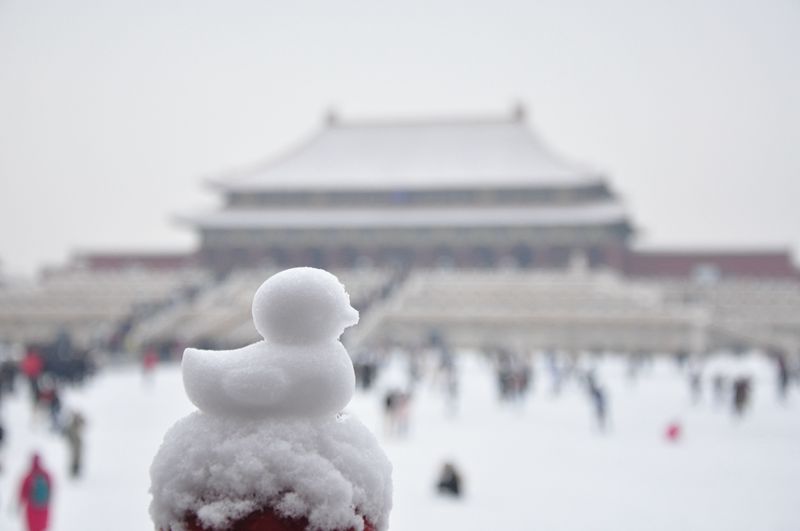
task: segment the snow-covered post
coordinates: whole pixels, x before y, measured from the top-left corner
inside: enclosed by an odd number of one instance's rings
[[[200,409],[177,422],[167,433],[151,467],[151,516],[157,529],[164,531],[226,530],[233,531],[300,530],[308,528],[329,531],[360,530],[379,531],[387,529],[391,500],[391,465],[373,435],[356,418],[341,412],[354,394],[355,377],[351,359],[339,339],[344,329],[358,322],[358,312],[350,306],[348,294],[335,276],[321,269],[297,268],[280,272],[261,284],[253,300],[253,322],[264,340],[234,351],[185,350],[182,365],[183,381],[188,397]]]

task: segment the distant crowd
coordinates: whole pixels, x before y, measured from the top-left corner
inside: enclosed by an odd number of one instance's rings
[[[82,475],[84,458],[84,433],[87,421],[81,412],[64,404],[63,391],[66,386],[80,386],[96,371],[96,364],[87,352],[73,349],[67,334],[61,334],[52,344],[30,345],[21,349],[7,347],[0,352],[0,407],[8,395],[15,393],[20,383],[24,383],[25,390],[30,398],[33,423],[44,423],[53,436],[63,439],[68,449],[68,476],[75,479]],[[17,502],[22,511],[24,523],[28,531],[45,531],[49,525],[50,504],[53,486],[51,476],[41,455],[31,448],[32,455],[30,467],[20,480],[17,495]],[[4,442],[11,436],[0,415],[0,474],[5,472],[2,459]],[[6,493],[0,493],[5,500]]]
[[[414,396],[419,385],[426,382],[441,393],[448,415],[458,414],[460,380],[457,356],[441,337],[434,333],[427,345],[412,347],[397,345],[383,345],[355,352],[354,363],[358,387],[367,393],[380,381],[385,437],[406,439],[411,433]],[[542,387],[553,397],[558,397],[566,386],[583,391],[595,432],[602,433],[610,430],[611,404],[608,388],[600,376],[604,358],[600,352],[579,354],[549,349],[542,351],[521,351],[501,345],[488,345],[480,349],[486,362],[494,371],[498,402],[513,407],[523,404],[528,399],[538,379],[543,379]],[[706,365],[705,357],[678,353],[672,356],[677,370],[687,378],[687,404],[698,404],[709,386],[708,399],[721,411],[729,411],[734,418],[744,417],[751,408],[755,377],[746,370],[734,370]],[[785,400],[793,384],[800,384],[800,360],[789,358],[783,352],[774,351],[767,354],[775,370],[774,388],[777,401]],[[435,489],[440,493],[458,497],[463,495],[463,473],[453,461],[445,461],[439,473]],[[628,355],[626,373],[631,384],[651,371],[655,357],[654,353],[637,352]],[[407,368],[405,378],[398,379],[396,374],[381,382],[382,373],[392,360],[396,363],[398,355]],[[683,434],[683,427],[679,418],[664,426],[664,438],[670,442],[677,442]],[[537,368],[543,372],[537,376]]]

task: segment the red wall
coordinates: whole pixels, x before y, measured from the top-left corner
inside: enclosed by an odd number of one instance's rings
[[[712,266],[723,276],[778,278],[800,278],[800,273],[792,262],[790,253],[782,251],[772,252],[724,252],[720,253],[704,252],[669,252],[665,251],[645,252],[630,251],[627,257],[624,271],[630,276],[691,277],[698,267],[707,265]]]

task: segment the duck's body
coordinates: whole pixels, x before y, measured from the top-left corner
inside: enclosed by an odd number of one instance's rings
[[[185,351],[182,363],[183,380],[188,397],[201,410],[211,414],[260,418],[267,417],[312,417],[338,413],[349,401],[355,389],[355,377],[352,363],[343,345],[337,340],[304,345],[287,345],[261,341],[236,350],[212,351],[189,348]]]

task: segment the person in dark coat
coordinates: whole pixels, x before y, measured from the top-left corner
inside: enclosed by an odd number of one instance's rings
[[[593,372],[590,371],[586,376],[586,385],[587,383],[590,398],[594,407],[594,411],[598,426],[601,431],[605,430],[606,426],[607,410],[607,398],[605,390],[598,383]]]
[[[5,438],[5,431],[2,422],[2,420],[0,420],[0,473],[2,473],[3,469],[3,464],[2,459],[3,449]]]
[[[17,363],[13,360],[8,359],[0,362],[0,398],[5,393],[13,393],[16,376],[18,372]]]
[[[751,383],[750,378],[745,377],[741,377],[734,380],[733,391],[734,412],[738,415],[742,415],[749,404],[751,391]]]
[[[591,389],[591,394],[595,409],[595,413],[599,428],[604,431],[606,422],[606,396],[604,390],[598,386],[593,386]]]
[[[776,354],[776,358],[778,373],[778,389],[779,397],[782,401],[786,398],[790,380],[790,372],[786,358],[782,353]]]
[[[462,496],[462,481],[461,476],[454,465],[452,463],[446,462],[443,467],[437,484],[437,491],[441,494],[452,496],[457,498]]]

